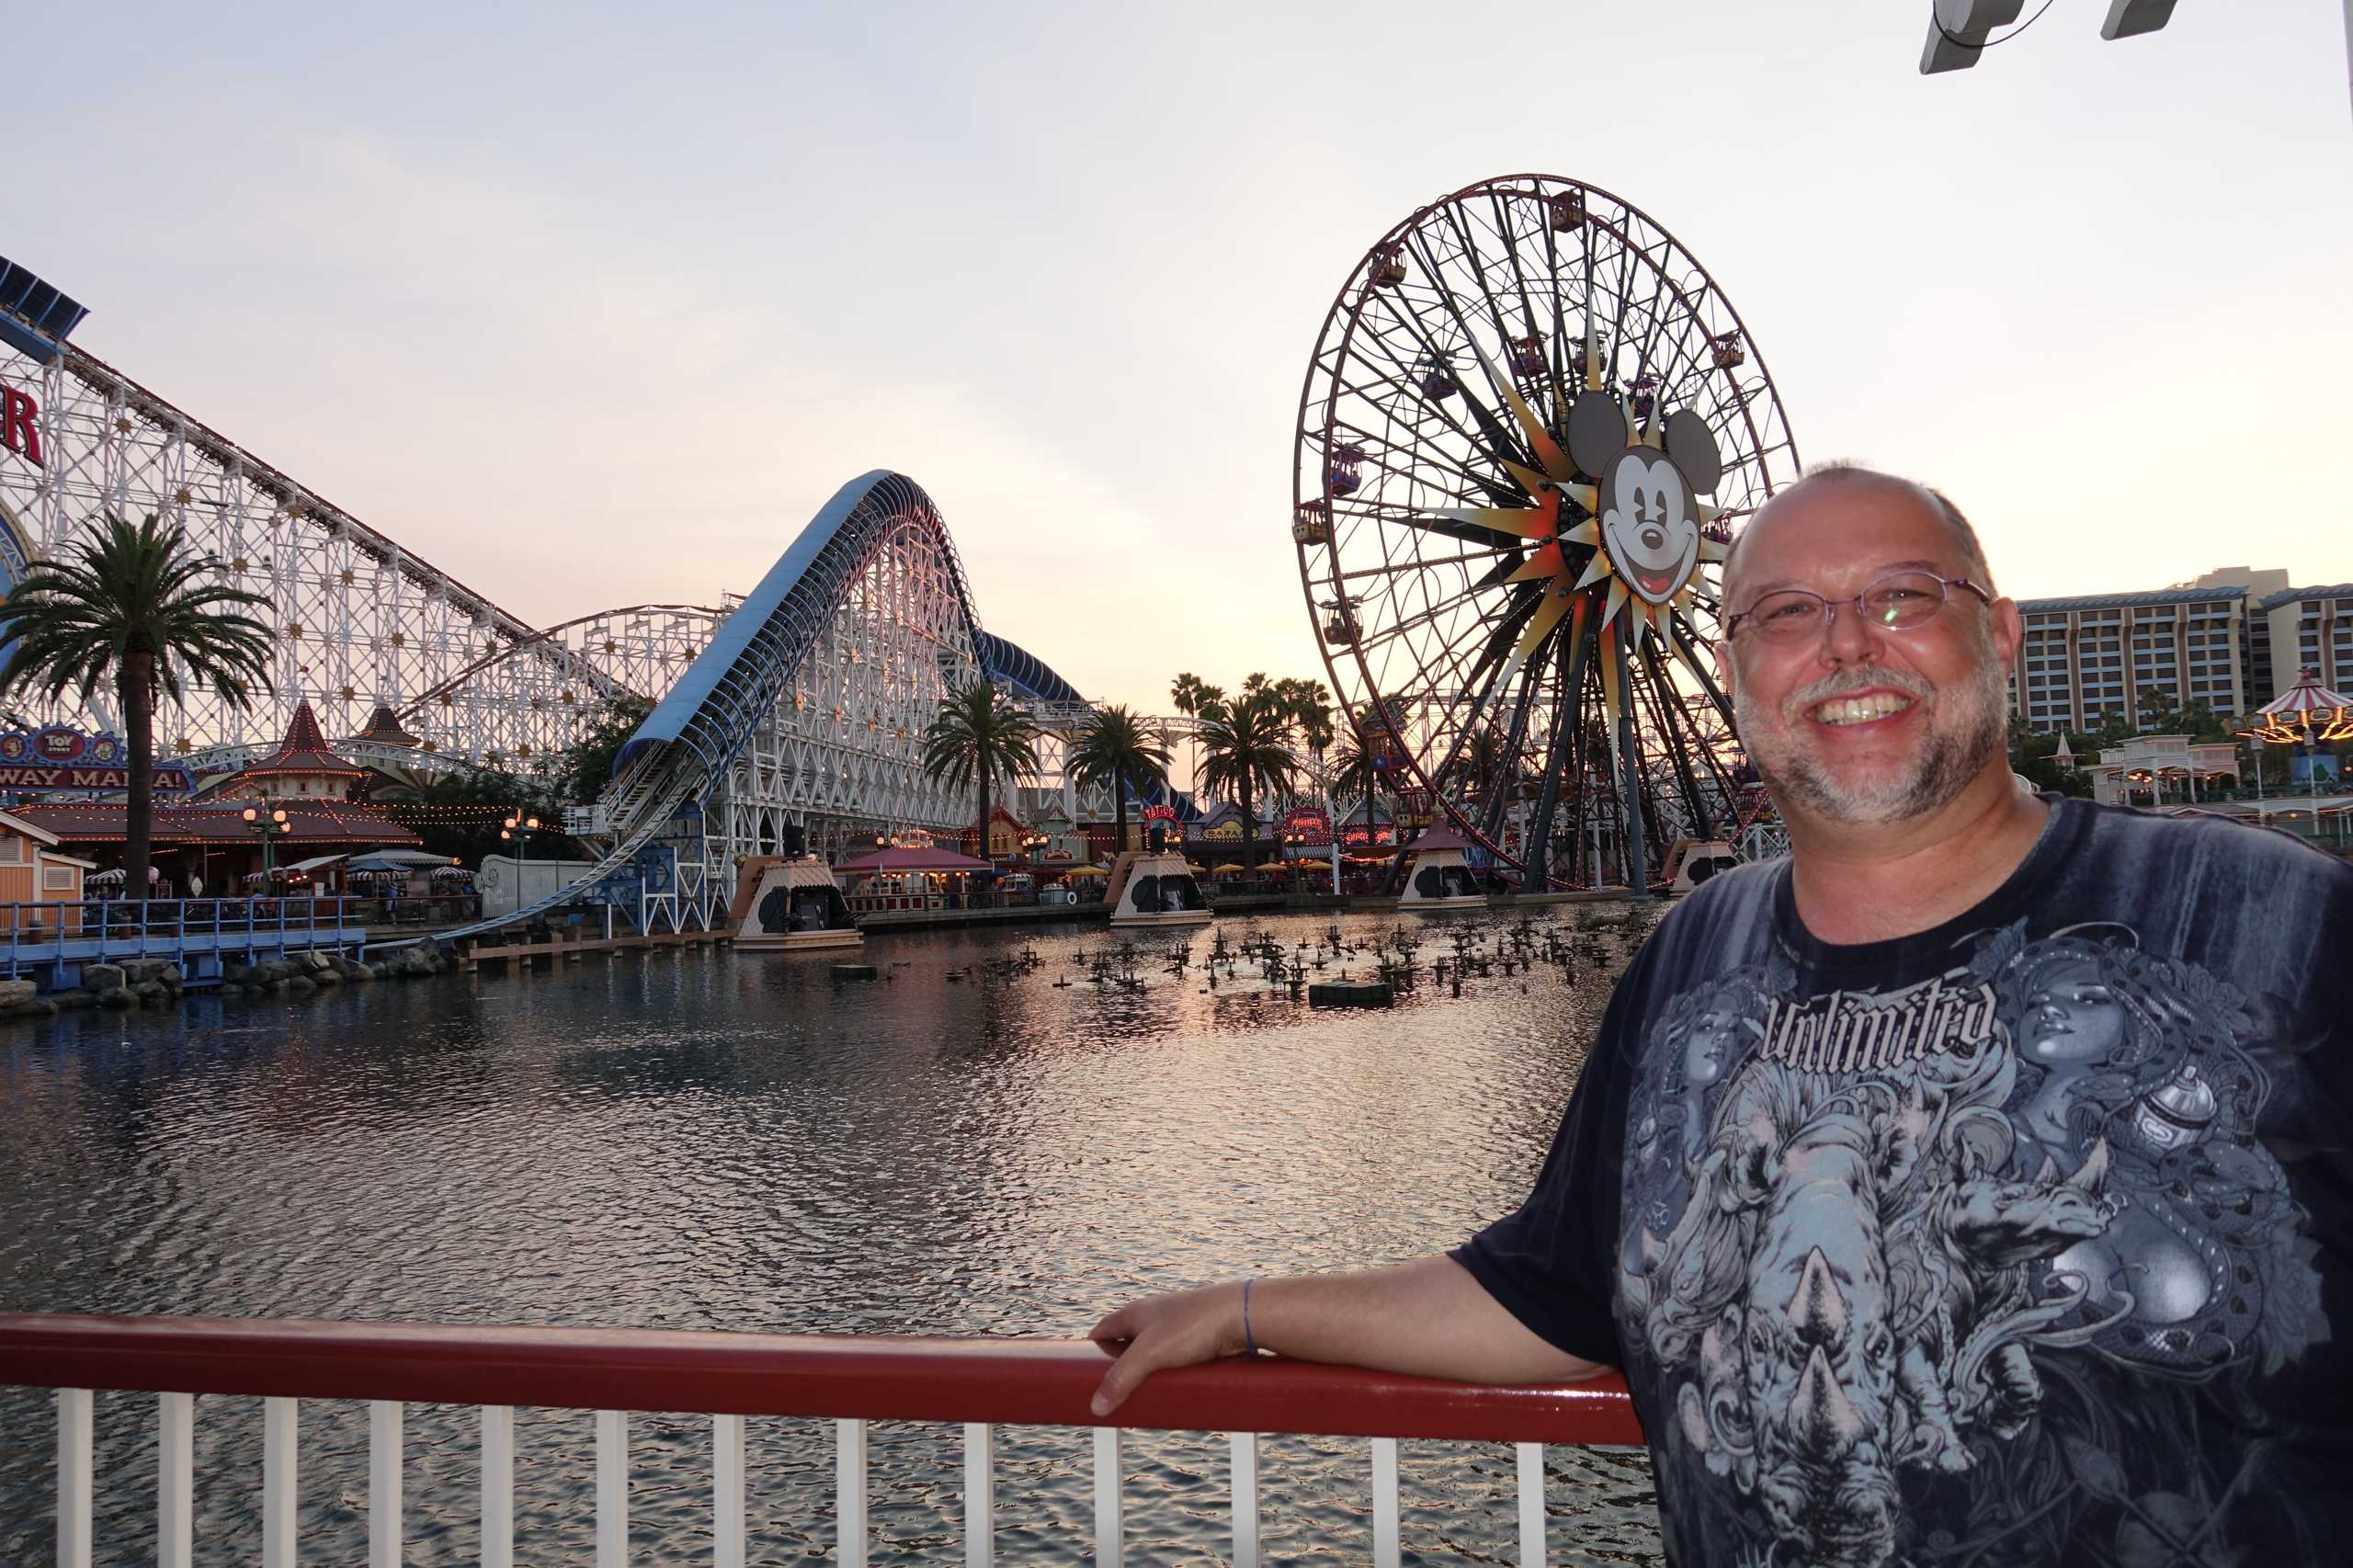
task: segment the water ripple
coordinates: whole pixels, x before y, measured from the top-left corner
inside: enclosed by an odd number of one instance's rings
[[[839,985],[823,960],[665,951],[564,970],[343,989],[301,1003],[197,1000],[181,1016],[79,1016],[0,1029],[0,1310],[171,1312],[870,1333],[1072,1335],[1133,1293],[1250,1273],[1367,1265],[1429,1253],[1517,1203],[1542,1156],[1607,995],[1601,974],[1473,979],[1457,999],[1427,986],[1384,1014],[1313,1012],[1256,979],[1162,973],[1146,944],[1142,993],[1098,992],[1075,959],[1108,940],[1094,930],[1048,935],[926,932],[872,941],[885,982]],[[1222,1435],[1135,1433],[1127,1436],[1127,1539],[1137,1562],[1221,1562],[1230,1529]],[[1361,1442],[1268,1437],[1260,1457],[1266,1561],[1328,1561],[1369,1552],[1368,1457]],[[1512,1453],[1502,1446],[1405,1443],[1402,1460],[1407,1561],[1512,1560]],[[1088,1437],[1076,1430],[1003,1430],[997,1438],[1000,1555],[1025,1563],[1091,1561]],[[879,1423],[871,1431],[871,1517],[878,1561],[960,1562],[961,1466],[955,1430]],[[796,1563],[831,1550],[831,1424],[778,1419],[749,1424],[753,1562]],[[709,1421],[642,1415],[631,1423],[632,1562],[709,1560]],[[527,1409],[517,1415],[517,1561],[585,1562],[594,1535],[590,1416]],[[1554,1541],[1581,1562],[1657,1561],[1649,1469],[1640,1454],[1559,1449],[1547,1457]],[[473,1561],[478,1544],[474,1414],[417,1406],[408,1415],[408,1559],[418,1565]],[[258,1555],[259,1401],[205,1398],[198,1422],[198,1562],[243,1564]],[[345,1562],[363,1553],[367,1416],[358,1405],[305,1404],[301,1446],[305,1555]],[[130,1565],[152,1552],[154,1438],[150,1399],[100,1397],[99,1562]],[[0,1562],[40,1561],[49,1551],[53,1429],[45,1397],[0,1392]],[[1253,923],[1287,944],[1316,936],[1327,921]],[[1029,944],[1043,963],[1017,977],[986,969]],[[1370,939],[1392,922],[1352,916],[1348,936]],[[1629,937],[1603,937],[1614,971]]]

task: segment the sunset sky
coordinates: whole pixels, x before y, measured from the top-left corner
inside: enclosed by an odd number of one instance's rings
[[[1091,696],[1165,711],[1173,674],[1322,673],[1287,531],[1296,403],[1316,328],[1367,245],[1416,206],[1492,175],[1537,170],[1590,180],[1645,208],[1703,262],[1748,322],[1806,457],[1865,460],[1937,483],[1977,519],[2003,587],[2019,596],[2150,588],[2240,562],[2324,584],[2353,579],[2345,381],[2353,361],[2353,138],[2342,7],[2333,0],[2187,0],[2160,34],[2103,44],[2100,0],[2067,0],[1969,73],[1917,75],[1928,0],[1713,0],[1430,6],[1351,6],[483,7],[53,7],[40,23],[46,67],[12,73],[11,184],[0,248],[92,307],[75,341],[528,619],[748,588],[844,479],[880,466],[914,475],[944,508],[987,627],[1029,648]]]

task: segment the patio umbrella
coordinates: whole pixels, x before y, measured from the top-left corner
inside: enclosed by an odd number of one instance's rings
[[[1230,862],[1215,867],[1215,874],[1223,875],[1246,873],[1247,868],[1240,864]]]
[[[453,858],[422,851],[399,848],[378,848],[364,852],[352,861],[352,869],[411,869],[449,867],[456,863]]]
[[[1074,867],[1068,869],[1063,875],[1072,878],[1099,878],[1108,876],[1108,872],[1104,867],[1088,864]]]
[[[832,869],[837,873],[870,874],[908,871],[946,872],[992,869],[991,862],[942,849],[891,846],[843,862]]]

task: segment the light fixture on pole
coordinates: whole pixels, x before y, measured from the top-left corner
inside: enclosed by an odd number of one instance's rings
[[[248,830],[258,837],[261,843],[264,888],[267,892],[274,867],[274,845],[277,840],[290,834],[293,826],[285,809],[265,796],[255,804],[247,805],[240,814]]]
[[[517,844],[518,865],[528,863],[529,839],[544,829],[537,816],[526,816],[519,812],[505,819],[500,835],[501,839]]]

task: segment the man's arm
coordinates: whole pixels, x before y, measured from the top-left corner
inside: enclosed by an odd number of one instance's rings
[[[1295,1358],[1492,1384],[1542,1384],[1578,1380],[1605,1369],[1561,1350],[1528,1329],[1454,1260],[1442,1255],[1378,1270],[1258,1279],[1249,1289],[1249,1328],[1257,1346]],[[1230,1283],[1140,1300],[1106,1316],[1089,1333],[1098,1343],[1128,1342],[1092,1400],[1094,1415],[1108,1416],[1153,1372],[1239,1354],[1245,1350],[1242,1284]]]

